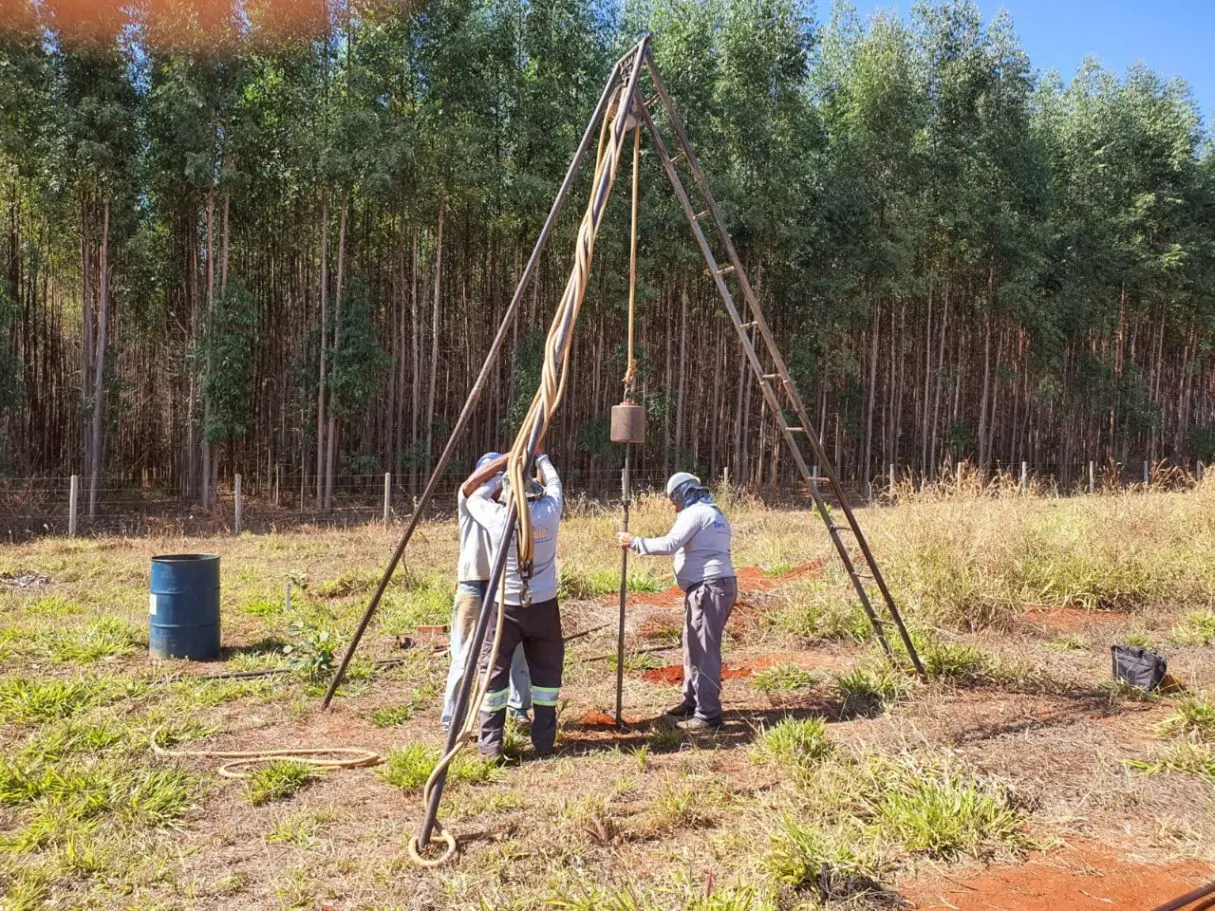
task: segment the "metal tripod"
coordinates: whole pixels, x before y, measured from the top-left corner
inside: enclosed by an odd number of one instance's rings
[[[324,698],[326,708],[339,687],[351,659],[471,417],[544,248],[600,121],[609,116],[609,100],[619,80],[626,84],[618,104],[628,107],[643,121],[731,319],[766,402],[779,427],[877,637],[890,661],[897,661],[886,629],[893,624],[918,676],[927,675],[872,552],[823,449],[754,294],[701,167],[652,56],[648,35],[616,62],[511,301],[462,412]],[[450,731],[459,730],[468,711],[476,664],[488,628],[491,599],[487,598],[470,644],[463,681]],[[423,849],[430,841],[443,784],[440,777],[432,793],[418,843]],[[501,577],[514,529],[513,514],[507,525],[508,532],[494,555],[491,592]],[[662,109],[679,149],[671,156],[651,113],[651,105]],[[835,522],[819,490],[820,481],[826,481],[847,522]],[[705,208],[696,211],[678,173],[682,166],[689,172]],[[711,220],[727,265],[721,266],[701,225]],[[643,67],[648,73],[656,95],[643,102],[638,86]],[[844,536],[851,533],[864,566],[859,570]],[[878,617],[869,586],[876,588],[887,617]],[[741,313],[726,278],[737,284],[743,303]],[[808,465],[819,465],[822,475],[816,477]],[[532,456],[538,440],[532,440]]]

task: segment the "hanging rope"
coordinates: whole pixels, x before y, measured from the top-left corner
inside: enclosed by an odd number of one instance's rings
[[[576,247],[576,260],[547,336],[541,383],[511,449],[506,473],[513,492],[524,492],[525,477],[531,458],[530,443],[538,420],[540,428],[537,444],[544,440],[552,416],[563,397],[572,347],[568,342],[585,296],[590,274],[590,268],[598,227],[615,180],[623,130],[621,118],[627,116],[628,104],[621,104],[618,93],[616,111],[611,120],[611,141],[608,141],[608,118],[603,122],[594,178],[594,191],[580,227]],[[534,556],[534,544],[529,511],[522,507],[518,514],[517,556],[521,572],[526,577]]]
[[[612,107],[616,110],[602,121],[591,198],[578,232],[575,262],[547,336],[540,385],[511,448],[506,470],[509,486],[506,504],[508,511],[512,500],[517,504],[517,530],[515,536],[517,563],[526,585],[534,555],[534,544],[526,494],[525,477],[534,449],[542,443],[552,417],[562,399],[568,375],[572,331],[586,293],[596,235],[615,179],[623,134],[621,118],[627,115],[627,105],[620,104],[620,87],[615,88]],[[503,571],[498,591],[496,625],[490,657],[485,673],[481,673],[453,748],[441,757],[424,786],[422,796],[424,812],[428,807],[435,787],[464,745],[473,738],[478,718],[476,707],[480,705],[488,688],[490,675],[498,657],[498,646],[505,620],[505,597],[506,579]],[[447,847],[437,858],[423,858],[417,835],[409,841],[408,856],[419,866],[432,867],[446,863],[459,848],[455,836],[436,819],[434,825]]]
[[[626,370],[623,380],[625,401],[631,401],[634,393],[637,368],[634,351],[636,287],[637,273],[639,170],[640,150],[640,121],[634,129],[634,147],[632,176],[630,262],[627,333],[627,355]]]

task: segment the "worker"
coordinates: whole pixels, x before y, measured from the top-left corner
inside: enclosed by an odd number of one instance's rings
[[[542,482],[530,478],[524,493],[531,520],[534,547],[531,572],[526,581],[521,575],[513,536],[504,571],[504,597],[502,587],[487,596],[496,604],[500,596],[506,606],[497,653],[492,669],[488,666],[493,651],[493,637],[487,637],[481,658],[481,672],[489,668],[489,680],[481,707],[479,749],[488,759],[501,759],[511,653],[521,644],[530,674],[533,712],[530,734],[537,756],[548,756],[553,750],[556,733],[556,707],[562,679],[564,649],[557,595],[557,573],[556,558],[559,524],[564,506],[562,483],[548,456],[542,453],[534,460]],[[508,482],[503,481],[503,495],[496,500],[492,486],[484,486],[470,496],[466,505],[474,520],[488,532],[496,550],[507,533],[508,508],[505,504]],[[493,463],[499,472],[506,467],[506,455]]]
[[[722,727],[721,692],[721,652],[723,631],[737,598],[737,584],[731,558],[731,526],[709,491],[697,477],[687,472],[676,472],[667,482],[666,493],[677,511],[676,521],[667,536],[655,538],[636,537],[624,531],[617,535],[620,545],[642,555],[674,555],[674,570],[677,582],[684,593],[683,659],[684,663],[683,700],[666,714],[681,719],[679,727],[692,732],[713,730]]]
[[[490,482],[496,488],[500,480],[493,477],[501,474],[500,453],[490,452],[479,458],[473,474],[458,489],[457,504],[460,544],[457,583],[450,638],[450,663],[441,718],[441,729],[446,732],[451,722],[467,656],[466,650],[482,606],[491,572],[492,544],[489,534],[474,521],[467,508],[467,499],[479,488]],[[516,723],[523,725],[529,724],[528,712],[531,708],[531,681],[521,645],[512,656],[508,709]]]

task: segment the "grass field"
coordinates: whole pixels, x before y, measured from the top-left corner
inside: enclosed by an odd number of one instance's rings
[[[405,849],[421,818],[420,788],[439,749],[439,695],[447,663],[440,638],[417,627],[448,622],[456,544],[451,521],[422,527],[332,711],[318,712],[327,667],[348,640],[397,534],[377,528],[204,539],[42,540],[0,554],[0,882],[6,911],[30,909],[694,909],[720,911],[808,908],[1148,909],[1205,879],[1215,861],[1215,485],[1185,491],[1068,498],[917,497],[859,513],[933,676],[926,685],[883,663],[814,515],[765,509],[741,496],[722,496],[734,524],[741,597],[726,642],[725,731],[694,741],[661,723],[661,711],[679,698],[665,667],[678,664],[679,609],[665,560],[633,561],[625,683],[627,730],[619,734],[602,723],[614,700],[615,515],[583,507],[561,527],[563,618],[567,634],[596,630],[569,643],[557,756],[537,761],[519,731],[510,736],[508,764],[487,767],[470,750],[455,767],[440,814],[462,843],[458,862],[433,871],[414,867]],[[216,550],[223,555],[224,661],[199,665],[151,662],[146,654],[147,566],[153,553]],[[388,761],[375,768],[320,772],[283,761],[242,782],[217,776],[215,760],[166,758],[152,751],[153,740],[172,750],[353,746],[381,751]],[[1117,641],[1147,644],[1166,652],[1182,692],[1147,698],[1111,685],[1108,647]],[[655,499],[639,506],[633,526],[646,534],[666,528],[670,508]],[[283,668],[288,673],[251,679],[201,679],[218,673]]]

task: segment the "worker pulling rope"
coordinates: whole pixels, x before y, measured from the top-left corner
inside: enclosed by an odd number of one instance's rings
[[[167,758],[206,758],[227,760],[220,765],[216,772],[222,777],[233,779],[244,779],[250,777],[246,767],[275,762],[296,762],[323,769],[357,768],[377,765],[383,762],[383,758],[379,753],[359,748],[321,748],[250,750],[170,750],[160,745],[163,728],[157,730],[150,739],[154,754]]]
[[[629,103],[621,100],[621,88],[615,88],[613,103],[616,111],[602,120],[591,199],[579,229],[574,265],[547,335],[541,382],[511,448],[506,468],[508,484],[506,507],[518,516],[514,538],[520,575],[524,584],[523,604],[527,603],[527,586],[534,554],[534,538],[526,496],[526,481],[536,449],[542,444],[553,415],[562,400],[568,376],[572,331],[586,294],[596,236],[614,182],[624,136]],[[499,578],[496,624],[491,652],[484,671],[477,676],[477,684],[451,748],[440,758],[422,790],[424,812],[430,813],[434,790],[461,749],[474,735],[477,715],[472,707],[481,705],[489,684],[489,676],[497,658],[505,617],[506,574],[503,570]],[[437,858],[423,858],[419,836],[410,839],[407,855],[418,865],[428,867],[439,866],[451,858],[458,848],[455,836],[435,818],[433,822],[447,849]],[[509,546],[509,533],[500,546]]]

